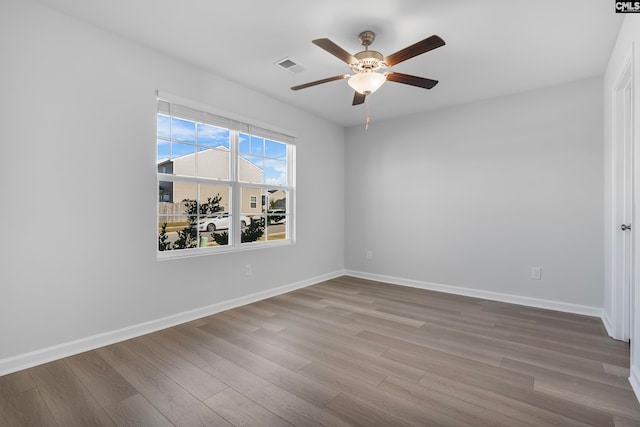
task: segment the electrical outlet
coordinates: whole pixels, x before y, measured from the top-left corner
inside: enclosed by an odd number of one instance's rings
[[[532,280],[542,280],[542,267],[531,267],[531,272],[530,276]]]
[[[371,260],[373,257],[373,252],[371,250],[367,250],[366,253],[366,259]]]
[[[250,264],[246,264],[245,267],[245,275],[247,276],[251,276],[252,274],[252,265]]]

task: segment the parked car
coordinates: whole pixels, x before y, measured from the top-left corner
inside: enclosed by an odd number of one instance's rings
[[[213,232],[217,230],[224,230],[229,228],[229,213],[223,212],[207,216],[201,219],[197,223],[197,229],[202,232],[206,231]],[[251,221],[248,216],[241,216],[241,225],[244,229]],[[191,226],[196,228],[196,223]]]
[[[286,214],[285,210],[281,209],[276,209],[267,212],[268,223],[270,224],[279,223],[286,219]]]
[[[274,210],[267,211],[267,220],[269,225],[279,223],[286,219],[286,214],[285,210],[281,209],[276,209]],[[264,215],[256,215],[251,218],[251,222],[257,222],[260,226],[264,227],[265,219]]]

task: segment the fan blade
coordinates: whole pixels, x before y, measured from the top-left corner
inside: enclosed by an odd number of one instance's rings
[[[353,106],[363,104],[365,101],[366,97],[367,96],[356,91],[354,93],[353,103],[352,104]]]
[[[349,75],[339,75],[335,76],[311,82],[296,86],[292,87],[291,86],[291,90],[295,90],[294,91],[302,89],[321,84],[344,79],[349,77]]]
[[[433,88],[439,81],[435,80],[419,77],[401,73],[394,72],[390,72],[386,74],[386,80],[410,85],[427,89]]]
[[[327,38],[322,38],[311,41],[316,45],[333,55],[342,61],[350,65],[356,63],[357,63],[357,59],[348,52]]]
[[[445,42],[438,35],[433,35],[425,39],[403,49],[389,56],[385,57],[384,62],[390,67],[397,64],[429,51],[445,45]]]

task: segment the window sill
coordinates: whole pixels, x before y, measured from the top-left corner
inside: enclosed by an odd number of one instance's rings
[[[267,242],[244,243],[239,246],[233,246],[198,248],[178,250],[160,251],[157,252],[157,260],[161,261],[188,258],[225,254],[237,252],[242,252],[267,248],[271,248],[283,246],[289,246],[296,243],[290,239],[285,240],[278,240]]]

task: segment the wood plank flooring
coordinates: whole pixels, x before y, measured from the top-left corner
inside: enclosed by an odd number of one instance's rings
[[[456,426],[640,426],[640,406],[628,384],[629,345],[608,338],[599,319],[409,288],[348,277],[343,277],[148,335],[0,377],[0,426]]]

